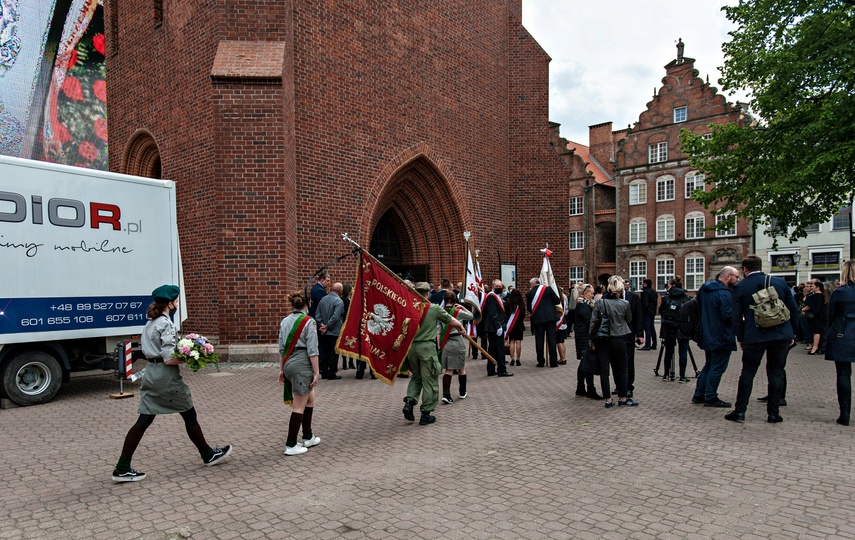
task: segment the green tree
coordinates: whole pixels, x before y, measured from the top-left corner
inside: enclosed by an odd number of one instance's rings
[[[737,6],[722,8],[738,28],[730,33],[732,39],[723,45],[725,61],[720,82],[726,92],[747,91],[755,121],[713,127],[711,140],[683,131],[681,135],[682,148],[693,166],[702,170],[715,185],[708,191],[697,190],[693,197],[718,213],[727,212],[765,225],[774,219],[781,236],[792,226],[791,240],[806,236],[804,228],[812,224],[824,222],[852,200],[855,176],[855,0],[740,0]]]

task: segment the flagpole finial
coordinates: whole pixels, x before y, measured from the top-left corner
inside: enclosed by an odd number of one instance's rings
[[[549,257],[552,255],[552,251],[548,249],[548,242],[545,248],[540,250],[544,255],[545,257]]]
[[[474,249],[476,258],[480,257],[479,256],[480,250],[478,249]]]
[[[471,232],[469,231],[465,231],[464,230],[463,235],[466,241],[468,241],[471,236]]]

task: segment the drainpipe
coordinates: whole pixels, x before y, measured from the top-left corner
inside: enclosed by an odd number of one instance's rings
[[[583,191],[585,199],[585,244],[586,247],[585,252],[585,275],[589,275],[589,278],[585,278],[587,283],[591,283],[589,272],[590,267],[589,262],[590,254],[593,250],[591,239],[594,235],[589,235],[590,217],[590,199],[589,192],[593,189],[593,185],[590,185],[586,180],[586,184],[583,188]]]

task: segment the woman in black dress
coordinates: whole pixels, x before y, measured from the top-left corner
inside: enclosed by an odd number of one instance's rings
[[[521,343],[524,333],[524,319],[526,315],[526,304],[519,290],[515,288],[508,294],[505,306],[505,312],[508,319],[516,313],[512,326],[507,329],[507,337],[509,342],[510,354],[511,358],[509,366],[520,366]]]
[[[808,355],[816,355],[820,348],[822,334],[826,331],[825,330],[827,319],[826,307],[827,301],[826,294],[822,282],[815,278],[810,281],[811,294],[805,296],[805,307],[801,309],[807,320],[809,329],[812,336],[812,341],[811,348]]]
[[[591,284],[582,284],[577,287],[574,323],[574,334],[576,349],[576,357],[580,362],[577,368],[577,382],[576,397],[584,397],[597,400],[604,398],[597,394],[594,384],[594,374],[583,369],[582,364],[589,347],[589,329],[594,305],[593,301],[594,289]]]

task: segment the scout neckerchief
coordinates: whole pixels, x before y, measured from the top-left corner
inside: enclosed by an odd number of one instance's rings
[[[509,334],[515,323],[519,315],[520,311],[520,306],[517,306],[515,310],[511,315],[508,320],[506,326]]]
[[[536,311],[540,303],[543,298],[546,288],[547,287],[543,285],[539,285],[537,290],[536,290],[532,304],[533,304],[531,312],[533,313]]]
[[[443,350],[451,334],[452,327],[449,322],[443,325],[442,330],[440,334],[440,345],[439,349]],[[461,311],[461,307],[457,305],[454,305],[450,308],[449,313],[452,318],[456,318]]]
[[[290,357],[298,341],[302,331],[311,319],[304,313],[300,313],[297,317],[288,335],[284,345],[285,353],[283,356],[286,364]],[[293,400],[292,385],[286,376],[284,379],[284,403],[290,405]]]

